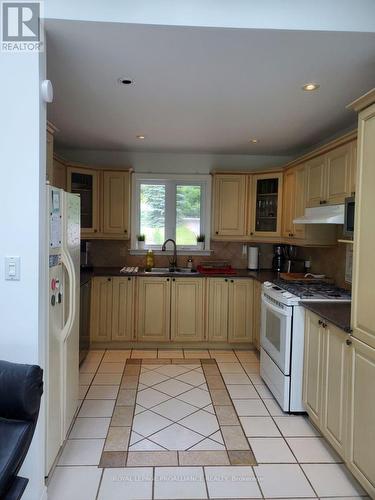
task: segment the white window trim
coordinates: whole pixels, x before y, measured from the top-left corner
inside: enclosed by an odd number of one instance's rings
[[[189,246],[178,246],[178,250],[180,254],[188,254],[193,253],[206,255],[210,253],[211,208],[211,176],[198,174],[194,175],[172,174],[136,174],[132,173],[132,184],[131,222],[131,253],[137,253],[144,254],[149,247],[157,252],[161,251],[161,247],[153,245],[148,246],[146,241],[146,246],[145,250],[137,250],[137,239],[140,217],[139,207],[140,203],[140,183],[155,183],[169,181],[174,181],[179,184],[188,183],[196,183],[202,185],[201,222],[201,227],[202,231],[205,236],[205,245],[204,250]],[[170,222],[166,216],[166,227]]]

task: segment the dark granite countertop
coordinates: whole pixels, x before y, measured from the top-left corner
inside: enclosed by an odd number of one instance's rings
[[[145,273],[144,269],[140,268],[138,272],[132,273],[121,273],[119,267],[94,267],[92,270],[92,276],[108,276],[112,277],[127,276],[136,276],[143,277],[141,276],[154,277],[200,277],[219,277],[231,279],[232,278],[251,278],[260,282],[271,281],[277,277],[277,273],[273,272],[272,270],[250,271],[246,269],[236,269],[236,274],[230,275],[218,274],[188,273],[184,274],[168,273],[162,273],[158,274],[154,273]]]
[[[351,315],[351,302],[336,302],[332,301],[320,302],[305,302],[301,301],[300,304],[307,309],[315,313],[328,322],[334,324],[334,325],[348,333],[352,332],[351,331],[350,323]]]

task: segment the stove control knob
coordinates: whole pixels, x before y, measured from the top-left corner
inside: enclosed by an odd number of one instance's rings
[[[271,282],[267,281],[263,283],[264,287],[268,288],[273,286],[273,284]]]
[[[291,293],[286,291],[287,292],[283,292],[282,295],[286,298],[292,298],[293,296]]]

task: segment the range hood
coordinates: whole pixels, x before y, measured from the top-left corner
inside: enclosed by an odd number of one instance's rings
[[[293,221],[294,224],[344,224],[345,207],[344,203],[339,205],[327,205],[305,209],[305,215],[295,219]]]

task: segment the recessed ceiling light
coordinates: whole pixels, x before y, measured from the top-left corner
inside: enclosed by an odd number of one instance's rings
[[[117,79],[118,83],[122,84],[123,85],[130,85],[134,82],[129,78],[125,77],[121,77]]]
[[[251,140],[250,138],[250,142],[255,144],[259,142],[260,141],[256,138],[252,138]]]
[[[321,86],[318,84],[312,83],[308,83],[302,86],[302,88],[303,90],[308,92],[317,90]]]
[[[138,138],[136,139],[143,140],[145,139],[145,136],[143,135],[137,135],[136,137]]]

